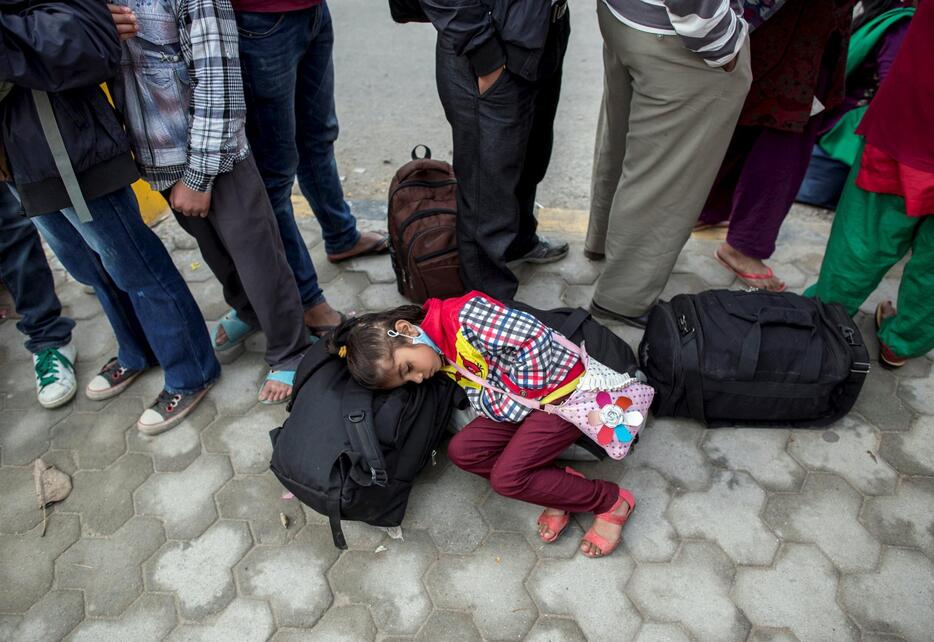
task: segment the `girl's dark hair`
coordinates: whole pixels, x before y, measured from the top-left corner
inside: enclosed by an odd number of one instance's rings
[[[387,332],[393,328],[399,319],[418,325],[424,320],[425,312],[419,305],[406,305],[380,312],[366,314],[349,318],[339,325],[329,337],[327,347],[331,354],[341,354],[342,348],[351,376],[364,387],[379,389],[385,376],[385,371],[377,367],[380,361],[391,358],[396,347],[410,344],[410,339],[403,337],[390,337]]]

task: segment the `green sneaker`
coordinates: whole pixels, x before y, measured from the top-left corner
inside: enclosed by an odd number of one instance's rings
[[[59,348],[49,348],[33,355],[38,401],[44,407],[50,409],[59,407],[69,402],[75,395],[77,387],[74,365],[77,355],[77,349],[73,342]]]

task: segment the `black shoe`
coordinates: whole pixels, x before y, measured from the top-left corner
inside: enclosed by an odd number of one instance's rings
[[[554,262],[564,258],[568,254],[569,246],[567,242],[561,242],[555,243],[540,237],[534,247],[524,255],[511,262],[517,264],[525,262],[536,264],[545,264]]]
[[[630,326],[642,329],[646,328],[648,320],[648,312],[638,316],[627,316],[609,310],[600,306],[591,300],[590,309],[593,314],[619,321]]]

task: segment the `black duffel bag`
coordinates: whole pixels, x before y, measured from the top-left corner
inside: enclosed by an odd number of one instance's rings
[[[329,354],[321,340],[308,351],[297,370],[289,416],[282,427],[269,432],[274,448],[269,467],[282,484],[307,506],[328,517],[335,546],[347,548],[339,520],[354,520],[385,527],[399,526],[403,518],[412,485],[417,475],[431,459],[433,452],[444,436],[455,403],[466,403],[466,397],[448,376],[437,376],[419,385],[409,384],[393,390],[375,391],[364,388],[353,381],[343,359]]]
[[[827,425],[846,415],[855,403],[869,369],[869,354],[857,327],[841,306],[794,294],[757,291],[713,290],[694,295],[679,295],[652,308],[639,350],[641,367],[656,391],[652,409],[657,416],[691,417],[712,427],[734,425],[807,427]]]

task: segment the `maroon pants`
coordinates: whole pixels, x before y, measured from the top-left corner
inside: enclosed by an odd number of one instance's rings
[[[504,496],[568,512],[591,512],[600,513],[609,511],[619,497],[617,485],[603,480],[588,480],[566,473],[564,469],[554,466],[555,459],[582,435],[580,431],[572,424],[558,416],[539,411],[533,411],[520,423],[497,422],[484,417],[476,418],[450,440],[447,456],[460,468],[489,479],[494,491]]]

